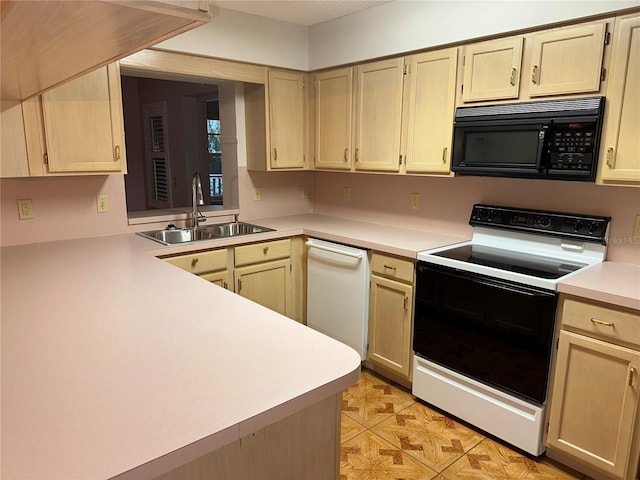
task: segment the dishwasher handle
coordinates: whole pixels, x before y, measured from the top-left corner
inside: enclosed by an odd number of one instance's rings
[[[306,244],[307,246],[315,248],[333,253],[344,255],[350,257],[359,259],[363,259],[365,255],[363,252],[354,253],[349,251],[339,249],[317,244],[307,240]]]

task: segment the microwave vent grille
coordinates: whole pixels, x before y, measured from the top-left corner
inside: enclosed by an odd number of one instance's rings
[[[603,105],[604,97],[587,97],[589,98],[543,101],[481,106],[465,107],[460,107],[456,109],[456,120],[489,116],[510,115],[516,115],[520,114],[525,115],[534,114],[537,116],[541,114],[548,116],[569,112],[574,115],[577,113],[592,114],[599,112]]]

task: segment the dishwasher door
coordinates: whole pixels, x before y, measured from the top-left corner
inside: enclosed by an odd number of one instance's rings
[[[307,306],[307,325],[355,349],[360,355],[362,361],[366,360],[369,295],[369,260],[367,251],[348,246],[328,242],[316,239],[309,239],[306,244],[308,249]]]

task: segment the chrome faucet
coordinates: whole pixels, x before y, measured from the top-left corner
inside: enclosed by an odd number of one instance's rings
[[[191,212],[192,220],[191,225],[194,229],[198,227],[199,222],[205,222],[206,218],[199,212],[198,207],[204,205],[201,181],[200,175],[196,172],[193,176],[192,181],[192,214]]]

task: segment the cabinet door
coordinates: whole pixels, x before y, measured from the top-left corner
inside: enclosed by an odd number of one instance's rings
[[[487,100],[508,99],[518,98],[520,82],[520,70],[522,58],[523,37],[509,38],[473,44],[465,47],[464,54],[464,78],[462,96],[464,102]]]
[[[229,274],[227,270],[210,273],[200,275],[200,277],[223,288],[228,289],[229,287]]]
[[[353,87],[353,68],[345,68],[317,74],[314,79],[315,97],[315,169],[349,170],[351,166],[352,151],[351,146],[352,129]]]
[[[281,314],[290,316],[291,282],[290,259],[276,261],[263,263],[244,267],[236,268],[234,273],[235,281],[235,291],[242,296]]]
[[[42,97],[42,107],[44,126],[44,132],[49,172],[57,173],[90,172],[125,172],[126,168],[119,66],[116,63],[94,71],[44,93]]]
[[[606,31],[606,22],[597,23],[558,29],[534,35],[532,39],[532,55],[530,75],[529,96],[533,97],[538,96],[590,92],[597,92],[600,87],[602,62],[604,47],[604,38]]]
[[[409,57],[406,61],[408,70],[405,79],[409,86],[405,91],[405,116],[407,124],[406,172],[425,172],[446,173],[450,171],[450,161],[453,119],[455,107],[455,94],[457,59],[457,48],[427,53]]]
[[[268,143],[270,165],[272,169],[304,168],[305,122],[304,93],[305,73],[270,70],[268,77],[269,145]]]
[[[640,121],[640,16],[618,18],[612,48],[611,73],[607,95],[606,118],[603,130],[599,181],[618,181],[624,184],[640,184],[640,140],[638,136]]]
[[[355,146],[355,170],[390,171],[399,171],[399,166],[403,81],[403,58],[399,58],[356,66],[356,98],[355,113],[356,121],[354,142]]]
[[[548,445],[617,478],[624,478],[629,460],[635,416],[637,411],[640,388],[638,374],[640,367],[640,353],[632,350],[562,330],[560,336],[550,413]]]
[[[382,366],[399,373],[408,378],[410,373],[411,357],[411,330],[413,287],[409,285],[374,275],[371,275],[369,331],[369,346],[368,359]]]

